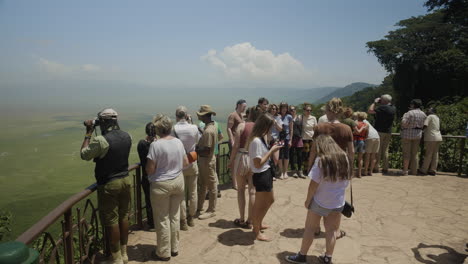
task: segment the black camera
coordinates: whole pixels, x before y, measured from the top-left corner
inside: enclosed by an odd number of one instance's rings
[[[95,127],[100,125],[100,121],[99,119],[95,119],[93,120],[92,121],[92,126]],[[87,126],[86,121],[83,121],[84,126]]]

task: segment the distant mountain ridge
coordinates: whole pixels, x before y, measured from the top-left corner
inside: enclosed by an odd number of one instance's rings
[[[361,82],[356,82],[351,84],[350,84],[340,89],[337,89],[327,95],[326,95],[315,101],[313,102],[316,103],[323,103],[328,101],[334,97],[340,98],[342,97],[349,96],[353,94],[358,91],[362,90],[365,88],[371,87],[375,87],[378,85]]]

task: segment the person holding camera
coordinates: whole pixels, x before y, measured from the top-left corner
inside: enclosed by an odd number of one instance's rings
[[[194,225],[193,219],[195,215],[197,207],[197,183],[199,172],[197,162],[193,161],[188,166],[184,167],[183,172],[186,193],[187,195],[186,199],[182,200],[180,208],[180,228],[185,231],[188,230],[188,226],[193,227]],[[176,110],[176,123],[172,131],[172,135],[181,140],[184,146],[185,151],[188,155],[195,152],[196,146],[200,138],[200,134],[196,125],[189,123],[189,117],[187,108],[184,106],[179,106]]]
[[[392,98],[389,94],[385,94],[380,97],[375,99],[373,103],[369,106],[368,113],[375,115],[374,127],[377,131],[380,139],[379,148],[377,156],[375,170],[372,172],[379,172],[380,164],[380,160],[382,160],[382,173],[387,173],[389,165],[388,158],[388,150],[391,138],[392,129],[392,125],[395,117],[396,109],[391,103]]]
[[[130,135],[123,131],[121,131],[117,121],[117,112],[111,108],[107,108],[98,113],[97,119],[83,121],[86,128],[86,135],[82,144],[80,153],[82,159],[88,161],[93,159],[96,164],[95,169],[95,177],[98,185],[97,189],[98,205],[101,218],[105,227],[106,240],[109,242],[112,258],[106,263],[128,263],[127,251],[128,231],[129,226],[128,217],[131,195],[131,182],[128,171],[128,159],[132,142]],[[92,133],[97,125],[100,127],[101,135],[92,138]]]
[[[148,180],[148,176],[145,169],[147,161],[147,157],[151,143],[156,140],[155,135],[156,137],[154,126],[152,122],[146,123],[145,130],[146,135],[145,139],[140,140],[137,146],[137,151],[139,156],[140,162],[140,167],[144,169],[142,169],[142,176],[141,185],[144,192],[145,198],[145,206],[147,217],[147,223],[148,227],[152,232],[154,229],[154,222],[150,196],[150,184]]]

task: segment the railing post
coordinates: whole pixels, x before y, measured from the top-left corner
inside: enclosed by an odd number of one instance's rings
[[[463,166],[464,150],[466,141],[466,137],[460,140],[460,152],[458,166],[458,176],[461,176],[463,168]]]
[[[70,207],[64,214],[63,234],[64,240],[65,261],[65,263],[70,264],[74,263],[73,262],[73,232],[72,211]]]
[[[136,169],[136,198],[135,196],[136,204],[136,212],[137,224],[141,230],[141,228],[143,228],[142,206],[141,195],[141,167],[140,165],[138,169]]]

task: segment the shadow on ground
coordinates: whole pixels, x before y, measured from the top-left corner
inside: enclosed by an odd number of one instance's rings
[[[277,257],[281,264],[283,264],[290,263],[286,261],[285,258],[287,256],[296,254],[298,252],[293,252],[285,251],[280,253],[279,254],[278,252]],[[324,263],[322,262],[321,262],[317,256],[307,256],[307,258],[306,263],[313,264],[320,263]]]
[[[128,256],[130,261],[144,262],[152,260],[151,259],[151,252],[152,252],[157,248],[153,245],[145,244],[136,244],[138,245],[128,246],[127,251]]]
[[[279,234],[287,238],[303,238],[304,228],[297,228],[295,229],[289,228],[285,229]],[[314,239],[326,238],[325,237],[325,233],[321,231],[319,235],[314,237]]]
[[[209,227],[214,227],[224,229],[238,228],[236,227],[233,221],[229,221],[224,219],[220,219],[215,222],[211,223],[208,224]]]
[[[459,253],[452,248],[447,246],[437,245],[428,245],[421,243],[415,248],[411,248],[414,254],[416,260],[422,263],[429,264],[447,264],[464,263],[464,261],[468,255],[463,254]],[[428,253],[423,251],[429,251],[435,249],[439,250],[441,249],[447,251],[438,255]]]
[[[221,233],[218,237],[218,242],[224,245],[229,246],[233,246],[237,245],[246,246],[253,245],[254,243],[254,239],[253,234],[251,231],[247,231],[247,232],[240,229],[234,229]]]

